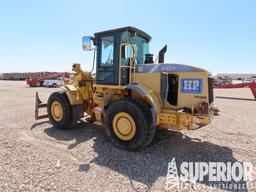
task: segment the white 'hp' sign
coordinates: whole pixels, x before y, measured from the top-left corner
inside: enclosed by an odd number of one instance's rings
[[[190,78],[186,78],[188,79],[182,79],[181,81],[182,93],[191,93],[198,94],[202,93],[202,81],[203,83],[202,79]]]

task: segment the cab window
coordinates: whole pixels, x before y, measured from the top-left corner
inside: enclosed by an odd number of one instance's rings
[[[103,67],[111,67],[113,66],[114,50],[114,36],[109,36],[101,38],[101,59],[100,66]]]
[[[121,42],[124,43],[128,43],[132,45],[136,45],[138,49],[137,50],[137,57],[136,64],[143,64],[145,60],[145,55],[149,53],[149,45],[147,41],[143,38],[135,34],[133,34],[127,31],[126,31],[122,33],[121,38]]]
[[[132,46],[124,45],[121,47],[121,63],[122,65],[126,65],[126,66],[131,64],[131,60],[132,60],[134,56],[133,51],[131,47]]]

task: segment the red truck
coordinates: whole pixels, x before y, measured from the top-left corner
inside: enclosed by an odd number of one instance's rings
[[[61,73],[54,73],[44,77],[40,77],[32,78],[27,80],[27,84],[31,87],[38,87],[43,86],[45,78],[46,79],[57,79],[55,78],[62,77],[69,78],[69,73],[65,72]]]

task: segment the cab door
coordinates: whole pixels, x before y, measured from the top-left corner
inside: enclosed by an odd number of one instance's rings
[[[97,62],[96,83],[98,84],[102,84],[117,85],[118,83],[118,68],[119,70],[118,63],[118,53],[117,36],[114,34],[107,34],[106,36],[102,37],[99,38],[97,44],[98,42]]]

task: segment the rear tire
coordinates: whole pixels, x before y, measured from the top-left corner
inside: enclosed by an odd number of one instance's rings
[[[80,118],[81,118],[83,114],[83,110],[82,105],[79,105],[71,106],[69,101],[66,95],[66,93],[62,92],[55,92],[50,95],[50,96],[48,100],[47,107],[48,116],[50,120],[54,127],[63,130],[69,129],[75,126]]]
[[[56,82],[55,84],[54,82],[52,85],[53,88],[56,88],[57,86]]]
[[[114,144],[121,148],[126,150],[133,151],[139,150],[149,145],[153,138],[155,134],[155,126],[153,126],[152,117],[151,112],[149,107],[140,101],[131,99],[127,100],[119,100],[113,103],[108,107],[105,120],[106,132],[109,137]],[[126,130],[131,130],[130,132]],[[124,132],[121,131],[124,130]]]

